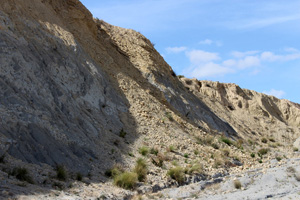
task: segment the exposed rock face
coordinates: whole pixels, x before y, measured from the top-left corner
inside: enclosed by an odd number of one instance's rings
[[[229,123],[235,129],[239,136],[247,138],[251,138],[270,137],[275,138],[280,141],[286,142],[291,144],[300,134],[299,124],[300,126],[300,112],[299,105],[286,100],[281,100],[273,96],[269,96],[261,93],[245,89],[241,89],[237,84],[226,84],[217,82],[205,81],[200,81],[193,79],[182,78],[181,80],[185,85],[188,88],[204,102],[217,115]]]
[[[0,163],[0,167],[12,167],[26,164],[38,172],[36,179],[41,183],[45,181],[44,170],[50,173],[55,165],[64,165],[71,171],[94,175],[97,182],[107,180],[103,173],[115,164],[120,164],[127,169],[131,169],[139,156],[139,148],[145,146],[157,152],[145,158],[149,166],[148,183],[144,188],[156,190],[166,188],[170,179],[166,171],[173,167],[173,161],[187,169],[195,165],[209,175],[230,170],[228,166],[242,166],[252,167],[255,159],[250,158],[250,152],[269,144],[262,144],[256,149],[245,145],[246,154],[239,145],[228,145],[219,139],[221,134],[236,140],[240,138],[258,140],[262,137],[274,138],[287,146],[300,136],[299,131],[300,120],[299,105],[252,91],[241,89],[238,85],[178,78],[170,67],[154,48],[150,41],[138,32],[110,25],[92,17],[91,13],[77,0],[0,0]],[[13,193],[27,193],[15,188],[15,180],[8,179]],[[191,174],[188,182],[199,180],[203,173],[198,177]],[[7,152],[7,163],[1,163],[3,152]],[[7,176],[8,172],[0,171],[0,179]],[[92,188],[100,195],[102,186]],[[51,176],[48,184],[55,183],[56,179]],[[278,149],[285,150],[285,146],[278,145]],[[108,193],[115,186],[109,185]],[[132,193],[121,191],[121,195]]]
[[[138,133],[148,131],[143,129],[136,129],[135,120],[141,126],[148,125],[136,119],[137,110],[128,111],[136,102],[136,96],[146,93],[139,99],[147,105],[154,103],[164,106],[190,122],[197,127],[201,126],[208,130],[212,129],[234,135],[235,131],[225,122],[221,120],[213,113],[197,98],[185,89],[174,74],[172,70],[144,36],[134,31],[111,26],[103,22],[93,20],[91,15],[78,0],[66,1],[44,1],[40,0],[28,1],[15,0],[1,2],[0,22],[1,68],[1,122],[0,126],[2,140],[13,140],[16,144],[9,148],[9,154],[25,161],[36,163],[45,163],[53,165],[62,163],[71,167],[75,163],[80,163],[75,167],[84,168],[89,168],[88,160],[105,157],[110,157],[105,154],[109,135],[118,134],[122,128],[130,132]],[[137,90],[136,83],[140,86]]]

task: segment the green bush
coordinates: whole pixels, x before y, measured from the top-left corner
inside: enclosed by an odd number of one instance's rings
[[[233,144],[233,141],[228,138],[222,136],[220,139],[220,141],[221,141],[230,146]]]
[[[263,148],[258,151],[258,155],[261,157],[266,154],[268,153],[269,149]]]
[[[119,175],[125,171],[121,168],[122,167],[116,165],[116,166],[113,167],[113,168],[106,170],[105,175],[108,177],[114,177],[118,175]]]
[[[139,182],[140,181],[145,181],[146,179],[146,177],[148,172],[147,165],[145,160],[141,158],[139,158],[136,163],[134,170],[135,173],[137,174]]]
[[[61,181],[65,181],[67,178],[67,174],[65,169],[64,166],[60,165],[59,164],[56,168],[56,178]]]
[[[255,157],[255,153],[252,152],[250,155],[253,159]]]
[[[151,148],[150,150],[150,154],[152,154],[157,155],[158,153],[158,149],[154,148]]]
[[[138,180],[138,175],[136,173],[130,172],[124,172],[114,177],[114,183],[115,185],[125,189],[131,189],[135,188],[136,185]]]
[[[119,134],[120,137],[125,138],[126,134],[127,136],[127,132],[125,132],[122,128]]]
[[[149,151],[148,147],[144,146],[140,148],[139,149],[139,153],[144,156],[146,156],[147,155]]]
[[[27,169],[25,168],[19,167],[15,167],[17,168],[14,168],[12,172],[10,174],[14,176],[19,180],[21,181],[25,181],[31,184],[34,184],[34,182],[32,178],[29,174]]]
[[[175,147],[172,145],[170,145],[168,149],[169,152],[174,152],[175,151]]]
[[[298,150],[297,146],[296,148],[295,146],[293,149],[294,152],[297,152]]]
[[[185,158],[189,158],[189,156],[186,152],[184,155]]]
[[[184,183],[185,180],[185,176],[184,171],[181,167],[177,166],[177,167],[172,168],[167,172],[167,176],[168,175],[173,179],[175,180],[180,184]]]
[[[190,169],[188,171],[189,174],[199,173],[203,173],[203,169],[202,165],[198,164],[193,164],[195,165],[192,165]]]

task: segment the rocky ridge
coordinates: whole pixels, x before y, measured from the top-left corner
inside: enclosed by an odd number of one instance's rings
[[[46,199],[52,199],[59,195],[63,198],[88,198],[95,199],[105,196],[112,199],[134,196],[138,193],[151,193],[179,184],[167,175],[167,171],[175,166],[180,166],[187,170],[195,166],[200,166],[198,173],[185,174],[184,184],[211,178],[218,174],[226,174],[236,171],[254,168],[259,161],[271,159],[277,156],[282,158],[295,156],[291,145],[299,135],[299,105],[251,91],[240,89],[237,85],[192,80],[178,77],[155,49],[151,42],[138,32],[114,26],[93,18],[90,12],[77,0],[12,0],[8,1],[0,0],[0,114],[0,196],[4,198],[40,198],[37,193]],[[130,191],[116,188],[104,172],[116,165],[120,165],[127,170],[132,170],[138,157],[142,157],[146,160],[149,170],[146,183],[139,183],[135,191]],[[27,168],[36,184],[30,184],[15,178],[13,170],[21,166]],[[67,181],[57,180],[55,167],[64,166],[68,173]],[[249,153],[257,152],[261,148],[269,148],[270,152],[264,156],[252,158]],[[142,156],[140,152],[141,147],[149,150],[148,155]],[[83,182],[76,180],[76,172],[83,175]],[[264,136],[269,142],[261,142]],[[224,142],[229,137],[230,145]]]

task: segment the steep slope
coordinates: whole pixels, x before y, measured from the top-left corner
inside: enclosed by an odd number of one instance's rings
[[[220,86],[203,88],[201,82],[188,80],[180,81],[171,68],[154,48],[150,41],[138,32],[110,25],[92,17],[91,13],[77,0],[0,0],[0,148],[0,179],[4,180],[8,194],[33,194],[39,191],[46,193],[53,188],[65,188],[77,183],[75,194],[85,195],[86,191],[92,190],[92,198],[100,197],[103,192],[119,193],[124,196],[133,192],[116,189],[105,175],[105,171],[117,165],[127,170],[132,170],[137,159],[142,156],[140,149],[146,149],[151,153],[143,157],[147,163],[149,170],[146,183],[139,184],[139,192],[154,191],[179,184],[166,173],[175,165],[181,166],[188,174],[184,175],[184,184],[203,179],[215,174],[223,174],[234,170],[253,167],[258,159],[250,157],[250,152],[255,151],[266,144],[260,144],[256,147],[247,144],[246,140],[238,140],[252,138],[252,131],[259,144],[259,136],[268,136],[280,130],[278,141],[285,135],[287,146],[299,135],[299,118],[298,105],[273,99],[265,96],[259,101],[259,94],[231,87],[216,89]],[[16,169],[21,166],[29,169],[34,180],[37,184],[24,187],[22,180],[18,180],[14,177]],[[55,166],[65,165],[68,176],[67,181],[63,182],[56,177]],[[272,119],[278,120],[269,129],[268,135],[258,124],[256,117],[266,124]],[[83,173],[85,183],[96,183],[90,187],[76,182],[74,177],[77,172]],[[283,146],[274,151],[293,151]],[[243,110],[248,111],[254,118],[248,119],[249,114],[243,115]],[[259,159],[275,158],[272,153]],[[283,130],[293,130],[287,135]],[[259,105],[264,109],[256,109]],[[0,183],[0,191],[4,188]],[[240,103],[235,98],[242,99]]]
[[[261,139],[262,137],[271,138],[286,144],[292,144],[300,135],[300,109],[299,105],[284,99],[281,100],[273,96],[269,96],[261,93],[245,89],[241,89],[237,84],[226,84],[217,82],[205,81],[200,81],[193,79],[181,78],[181,80],[185,86],[202,100],[216,115],[225,120],[238,132],[239,136],[249,139],[254,138],[257,140]]]
[[[152,133],[145,126],[152,128],[157,125],[145,123],[145,119],[141,118],[138,112],[147,110],[153,106],[158,110],[151,111],[153,116],[163,116],[168,108],[176,115],[189,117],[188,121],[197,127],[202,125],[206,131],[212,129],[234,135],[234,130],[215,115],[198,99],[193,95],[187,92],[177,78],[172,75],[172,70],[164,61],[145,37],[135,31],[118,28],[98,21],[94,21],[91,15],[82,5],[79,1],[46,1],[36,0],[30,1],[1,1],[1,109],[2,113],[1,128],[2,141],[12,141],[16,144],[10,146],[9,153],[13,156],[32,163],[63,164],[73,167],[74,163],[81,163],[83,169],[91,167],[88,161],[101,157],[105,159],[109,156],[104,153],[109,151],[112,147],[106,147],[111,134],[118,135],[121,129],[134,133]],[[137,98],[147,106],[137,108]],[[136,137],[133,133],[132,140]],[[188,120],[184,117],[180,120]]]

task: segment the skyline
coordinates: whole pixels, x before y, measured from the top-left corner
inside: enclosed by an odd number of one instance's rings
[[[230,0],[225,2],[220,0],[159,0],[147,1],[127,0],[119,1],[115,0],[103,1],[82,0],[83,4],[89,9],[94,16],[111,24],[125,28],[130,28],[140,32],[152,41],[159,52],[178,75],[183,75],[189,78],[196,78],[200,80],[209,80],[230,83],[236,83],[242,87],[300,103],[300,98],[298,94],[300,82],[299,76],[300,72],[300,43],[298,37],[300,33],[300,15],[299,10],[300,0],[293,0],[286,2],[277,0],[271,1]]]

